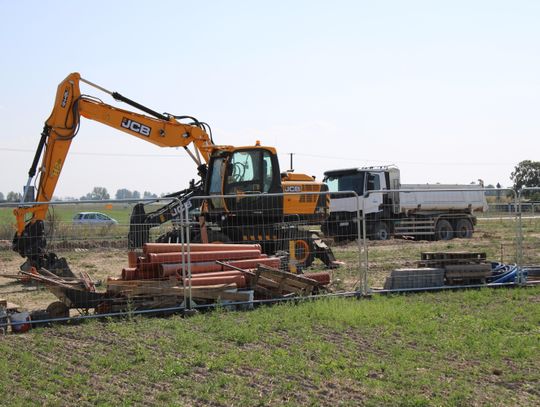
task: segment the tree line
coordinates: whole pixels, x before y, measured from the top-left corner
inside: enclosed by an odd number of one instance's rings
[[[513,188],[516,192],[525,187],[532,188],[536,187],[540,188],[540,161],[525,160],[516,165],[509,178],[513,181]],[[124,199],[147,199],[158,198],[157,194],[145,190],[142,194],[136,190],[131,190],[124,188],[116,190],[115,199],[119,200]],[[111,199],[110,195],[105,187],[97,187],[90,192],[78,199],[81,200],[106,200]],[[22,196],[21,193],[11,191],[6,196],[0,191],[0,202],[4,201],[11,202],[19,202]],[[540,199],[540,190],[533,194],[534,199]],[[63,200],[78,200],[77,198],[67,197]],[[488,185],[487,188],[495,188],[493,185]],[[498,182],[496,188],[502,188]],[[53,200],[60,200],[57,198],[53,197]],[[162,198],[165,194],[160,195]]]
[[[149,191],[145,191],[142,193],[136,190],[132,191],[126,188],[122,188],[117,190],[115,194],[114,199],[120,200],[125,199],[147,199],[158,198],[158,195]],[[107,200],[112,198],[105,187],[94,187],[92,191],[81,197],[80,196],[80,200]]]
[[[142,193],[136,190],[132,191],[125,188],[117,190],[113,198],[118,200],[125,199],[149,199],[158,198],[158,195],[149,191],[145,191]],[[112,198],[106,187],[94,187],[91,192],[78,198],[72,197],[68,197],[64,198],[65,201],[88,200],[107,200]],[[6,196],[0,191],[0,202],[20,202],[22,198],[22,193],[11,191]],[[53,197],[53,201],[61,200],[57,197]],[[166,194],[161,194],[162,196]]]

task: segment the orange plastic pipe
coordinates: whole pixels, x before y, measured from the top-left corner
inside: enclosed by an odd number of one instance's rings
[[[330,274],[327,272],[322,272],[304,273],[303,275],[304,277],[312,279],[318,282],[323,285],[327,285],[330,284]]]
[[[122,271],[121,276],[122,280],[133,280],[136,278],[137,270],[136,268],[132,267],[128,268],[126,268],[122,269]]]
[[[238,276],[242,276],[243,274],[242,272],[233,270],[234,271],[223,271],[204,273],[197,274],[192,276],[192,281],[195,281],[201,278],[216,277],[225,277]]]
[[[279,268],[280,264],[280,259],[276,258],[270,258],[264,257],[264,258],[229,261],[227,263],[233,266],[248,270],[256,268],[261,264],[272,267]],[[210,262],[196,262],[191,264],[191,271],[192,275],[203,273],[212,272],[229,271],[231,268],[219,265],[212,261]],[[158,265],[160,268],[164,277],[175,275],[177,272],[180,276],[182,273],[182,263],[167,263]],[[151,269],[155,266],[145,266]],[[185,264],[186,272],[187,274],[187,264]]]
[[[189,246],[190,252],[213,251],[242,250],[252,249],[261,251],[261,246],[258,244],[240,244],[202,243],[191,243]],[[152,253],[175,253],[182,252],[182,245],[185,253],[188,250],[188,245],[177,244],[173,243],[147,243],[143,245],[143,253],[146,255]]]
[[[251,250],[236,250],[204,252],[195,252],[190,254],[191,262],[213,261],[218,260],[230,260],[249,259],[260,258],[260,250],[249,249]],[[188,259],[187,253],[150,253],[147,257],[147,262],[151,264],[172,263],[181,263],[183,258],[186,263]]]
[[[192,274],[212,272],[218,272],[222,270],[221,266],[212,262],[205,262],[201,263],[192,263],[191,268],[191,272]],[[163,277],[166,277],[178,274],[178,275],[182,275],[182,263],[175,263],[173,264],[160,264],[159,266],[162,272]],[[186,274],[187,272],[187,263],[186,265]]]
[[[267,258],[252,259],[242,260],[238,260],[226,262],[229,264],[236,267],[244,269],[250,269],[257,268],[259,264],[261,264],[276,268],[279,268],[281,262],[279,258],[271,257]],[[227,267],[223,266],[224,271],[229,269]]]

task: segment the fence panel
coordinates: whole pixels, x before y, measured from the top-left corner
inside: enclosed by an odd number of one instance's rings
[[[58,299],[72,308],[94,309],[101,313],[134,312],[139,310],[212,304],[217,301],[242,302],[258,299],[292,298],[312,294],[340,293],[361,290],[363,281],[360,250],[361,239],[348,247],[341,247],[334,253],[331,248],[332,239],[327,240],[322,231],[328,212],[328,193],[296,193],[195,197],[184,202],[172,200],[154,200],[145,203],[144,211],[133,201],[66,202],[51,202],[44,226],[45,246],[29,254],[35,261],[22,266],[24,274],[30,272],[33,264],[40,275],[31,280],[45,282],[49,289],[43,290],[43,285],[19,287],[19,292],[10,294],[10,300],[31,308],[44,307]],[[6,278],[0,277],[0,294],[9,293],[13,281],[6,276],[14,277],[25,260],[12,251],[15,218],[10,213],[15,205],[3,205],[4,219],[0,271]],[[97,295],[66,290],[66,284],[81,285],[88,282],[103,282],[96,290]],[[57,273],[56,265],[68,265],[71,274],[61,274],[56,287],[51,289],[48,272]],[[216,295],[210,291],[220,285],[230,283],[236,285],[234,290],[222,291]],[[144,246],[144,242],[167,244],[165,252]],[[259,263],[288,274],[286,279],[270,270],[258,270]],[[214,243],[212,248],[205,247],[202,255],[197,249],[204,242]],[[19,240],[25,243],[35,241],[36,236],[29,234]],[[240,248],[223,247],[217,250],[219,244],[242,244]],[[55,316],[65,316],[66,309],[59,309]],[[212,286],[203,292],[199,285],[203,284]],[[227,252],[225,256],[214,256],[216,251]],[[258,285],[249,281],[254,278],[258,279]],[[36,258],[46,259],[36,265]],[[243,278],[224,278],[239,275]],[[66,299],[67,293],[75,297]],[[171,251],[171,244],[178,244]],[[207,215],[201,216],[202,208]]]
[[[61,290],[42,290],[43,285],[25,286],[14,285],[12,278],[25,260],[12,251],[14,228],[13,205],[4,204],[0,209],[2,215],[0,257],[0,294],[29,308],[43,308],[52,302],[68,302],[61,295],[66,285],[104,282],[96,289],[97,296],[72,298],[71,308],[95,308],[102,313],[204,306],[222,302],[228,304],[257,300],[288,299],[313,294],[340,293],[363,293],[380,290],[409,290],[516,281],[511,271],[533,273],[540,261],[538,227],[539,218],[533,205],[523,196],[512,196],[512,191],[498,191],[501,196],[484,200],[484,191],[471,187],[463,190],[445,189],[371,191],[360,198],[353,192],[292,192],[280,194],[250,194],[199,196],[184,200],[150,200],[141,205],[135,201],[51,202],[44,226],[47,260],[52,252],[65,259],[74,276],[63,276]],[[143,246],[145,242],[167,243],[165,246]],[[305,277],[317,282],[309,286]],[[28,265],[21,268],[28,272]]]

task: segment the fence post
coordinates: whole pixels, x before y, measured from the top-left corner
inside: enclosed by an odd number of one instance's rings
[[[522,196],[522,188],[517,192],[518,193],[514,192],[516,212],[516,224],[517,229],[516,234],[516,266],[517,266],[515,282],[519,285],[523,285],[522,267],[523,259],[523,241],[522,218],[522,208],[521,204]]]
[[[367,234],[366,226],[365,207],[365,199],[362,199],[362,210],[361,214],[362,224],[362,237],[364,257],[364,293],[367,294],[369,293],[368,280],[368,274],[369,270],[368,257]]]

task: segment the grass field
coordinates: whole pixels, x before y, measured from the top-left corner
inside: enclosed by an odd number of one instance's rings
[[[50,212],[59,222],[66,223],[71,223],[74,215],[79,212],[99,212],[104,213],[115,219],[121,224],[128,224],[132,208],[130,204],[115,203],[113,204],[98,203],[92,204],[71,204],[58,204],[50,206]],[[13,214],[13,208],[0,208],[0,224],[10,224],[15,223],[15,218]]]
[[[0,391],[3,405],[210,405],[214,406],[319,405],[402,405],[406,406],[459,405],[531,406],[540,404],[540,288],[528,289],[488,290],[373,298],[369,300],[337,299],[261,308],[245,313],[219,311],[190,318],[142,318],[39,329],[27,334],[7,336],[0,341]]]
[[[168,318],[137,318],[33,330],[29,334],[7,336],[0,340],[0,405],[211,405],[215,406],[244,405],[413,405],[540,405],[540,289],[534,289],[488,290],[374,298],[368,301],[337,299],[264,308],[245,313],[219,311],[185,319],[176,316]],[[481,219],[472,239],[456,239],[444,242],[410,241],[394,239],[384,242],[368,241],[369,287],[380,287],[393,267],[414,267],[422,251],[486,251],[489,260],[516,261],[516,225],[512,219]],[[110,239],[125,239],[119,228],[88,230],[70,228],[73,213],[92,210],[106,213],[125,224],[130,209],[113,207],[109,212],[102,204],[92,208],[75,206],[57,211],[60,227],[56,232],[56,253],[67,258],[74,271],[86,271],[95,280],[117,275],[127,265],[126,248],[105,245]],[[345,264],[332,272],[332,290],[352,289],[359,282],[361,266],[356,243],[332,247],[337,259]],[[20,283],[0,277],[0,295],[29,309],[44,308],[57,298],[45,289],[28,291]],[[540,218],[523,220],[525,262],[540,264]],[[16,273],[23,259],[10,250],[7,239],[0,248],[0,273]],[[10,219],[5,208],[0,213],[0,224]]]

